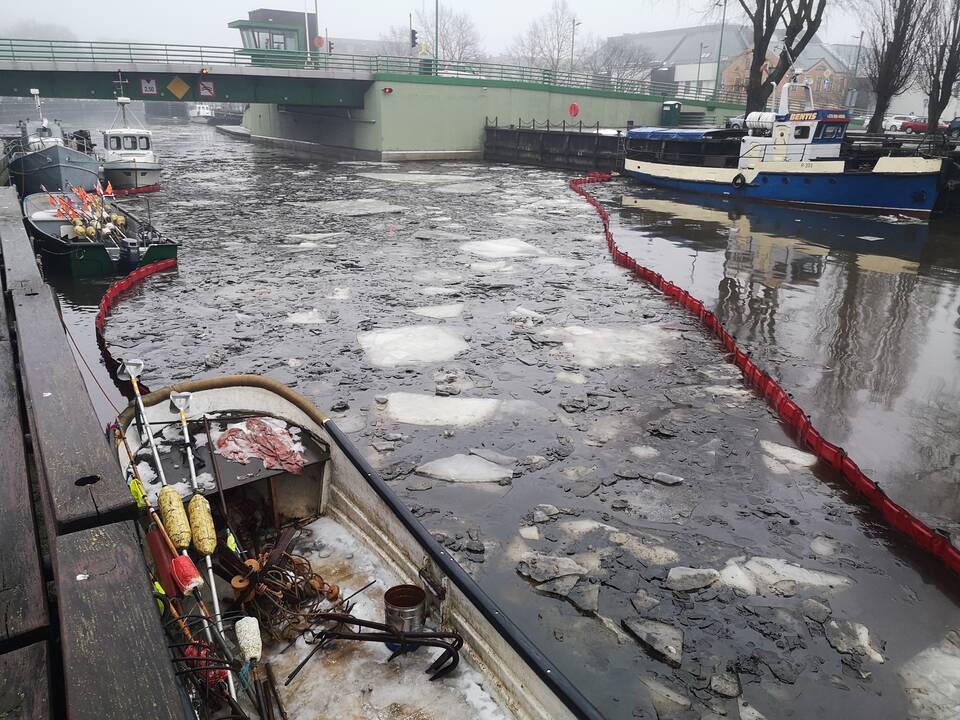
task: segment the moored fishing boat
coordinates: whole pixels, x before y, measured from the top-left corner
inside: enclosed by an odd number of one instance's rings
[[[480,589],[409,512],[334,423],[302,397],[272,379],[256,376],[231,376],[187,382],[142,396],[119,417],[116,429],[118,458],[135,490],[160,508],[159,519],[150,508],[144,526],[152,564],[165,592],[170,648],[197,717],[212,718],[232,707],[233,717],[366,717],[599,718],[599,714]],[[206,594],[214,603],[207,614],[178,587],[198,575],[196,570],[163,578],[166,565],[187,565],[192,532],[192,553],[207,570]],[[134,387],[143,363],[121,362]],[[188,521],[180,495],[190,496]]]
[[[98,276],[124,273],[140,265],[177,257],[178,244],[165,239],[152,225],[106,197],[76,187],[70,192],[42,192],[26,196],[22,203],[24,222],[45,267],[66,271],[75,276]]]
[[[208,123],[212,122],[215,116],[215,112],[213,106],[208,103],[193,103],[188,108],[188,115],[190,122],[201,123]]]
[[[142,127],[135,127],[128,121],[127,106],[130,102],[129,98],[121,95],[116,98],[118,110],[111,127],[103,132],[103,144],[99,155],[103,163],[103,172],[105,181],[110,183],[115,194],[120,196],[124,195],[158,191],[160,187],[161,164],[153,147],[152,132]]]
[[[66,134],[58,122],[44,117],[39,92],[32,88],[31,93],[35,98],[39,119],[35,121],[24,121],[20,123],[20,136],[9,143],[5,150],[4,162],[11,182],[15,185],[21,198],[46,190],[57,191],[74,186],[93,191],[99,179],[99,161],[92,154],[93,147],[88,133],[80,132]]]
[[[778,112],[753,112],[746,119],[747,129],[695,129],[635,128],[628,131],[623,171],[641,183],[674,189],[750,200],[801,205],[816,208],[928,216],[937,201],[942,160],[914,155],[900,157],[885,156],[870,162],[843,159],[841,152],[850,117],[846,110],[816,109],[809,86],[796,81],[784,85]],[[800,108],[792,111],[790,105],[791,93],[802,95]]]

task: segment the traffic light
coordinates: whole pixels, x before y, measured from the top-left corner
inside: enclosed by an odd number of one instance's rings
[[[417,30],[410,28],[410,47],[413,48],[417,47],[418,42],[417,37]]]

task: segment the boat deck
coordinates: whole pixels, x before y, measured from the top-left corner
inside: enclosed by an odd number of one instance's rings
[[[387,662],[391,652],[382,644],[341,641],[319,652],[286,688],[283,684],[290,673],[313,649],[302,638],[283,653],[284,645],[265,647],[265,659],[272,662],[289,720],[304,720],[321,717],[422,720],[454,718],[493,720],[513,718],[484,687],[481,675],[470,667],[465,656],[451,674],[431,682],[425,671],[440,650],[422,648]],[[305,528],[299,547],[326,581],[340,586],[345,597],[372,582],[376,583],[355,597],[354,616],[379,622],[383,620],[383,595],[386,589],[404,582],[385,565],[380,557],[350,533],[350,529],[325,516]]]

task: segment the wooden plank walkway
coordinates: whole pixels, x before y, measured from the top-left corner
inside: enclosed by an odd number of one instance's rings
[[[44,720],[52,717],[48,676],[49,662],[47,642],[39,642],[15,651],[0,655],[0,718],[15,720]]]
[[[173,668],[146,574],[133,522],[113,524],[60,537],[56,539],[55,565],[68,716],[73,720],[99,720],[103,718],[147,718],[159,720],[182,717],[181,703],[176,690]]]
[[[0,419],[0,495],[0,547],[6,549],[0,555],[0,649],[20,644],[28,638],[37,638],[48,625],[47,603],[30,493],[14,351],[8,332],[5,304],[0,303]]]
[[[54,292],[43,281],[12,188],[0,188],[0,273],[4,291],[0,311],[0,465],[0,539],[8,552],[0,553],[0,718],[23,719],[58,717],[81,720],[107,718],[193,718],[178,691],[173,668],[134,523],[130,522],[136,511],[113,450],[96,415],[68,342]],[[47,588],[52,580],[58,613],[51,617],[47,609]]]

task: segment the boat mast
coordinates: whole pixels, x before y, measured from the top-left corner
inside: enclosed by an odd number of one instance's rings
[[[45,120],[43,114],[41,101],[40,97],[40,93],[39,89],[35,88],[30,88],[30,94],[34,97],[37,111],[40,119],[41,125],[43,125]]]
[[[118,73],[118,79],[113,81],[116,88],[114,92],[117,102],[121,112],[122,120],[122,127],[128,127],[128,124],[126,114],[126,104],[129,103],[129,98],[126,97],[124,91],[124,85],[128,83],[129,81],[123,79],[122,74],[119,70]]]

